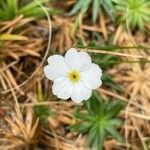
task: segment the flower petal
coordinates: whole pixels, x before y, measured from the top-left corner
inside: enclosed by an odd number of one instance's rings
[[[77,82],[79,83],[75,84],[74,83],[73,92],[71,96],[71,98],[74,102],[79,103],[83,101],[84,100],[86,100],[90,98],[92,94],[92,90],[88,88],[85,87],[82,82]]]
[[[71,48],[66,52],[65,57],[65,61],[69,68],[73,69],[77,69],[79,65],[80,59],[79,55],[76,49],[75,48]]]
[[[57,97],[62,99],[66,99],[70,98],[73,90],[73,86],[69,80],[68,78],[60,78],[55,80],[53,85],[52,88],[53,94],[57,96]]]
[[[80,57],[80,62],[81,60],[80,64],[79,69],[81,71],[88,69],[92,64],[91,58],[88,53],[84,52],[80,52],[78,53]]]
[[[48,59],[48,63],[49,63],[48,65],[44,67],[44,72],[46,76],[49,80],[54,80],[58,78],[67,76],[69,71],[69,69],[65,63],[64,59],[65,58],[59,55],[52,55],[54,56],[50,56]]]
[[[81,72],[81,79],[84,85],[89,88],[94,89],[96,89],[102,84],[101,80],[102,72],[101,68],[97,65],[96,64],[92,64],[90,68],[85,71]]]
[[[89,55],[87,54],[89,53],[83,52],[76,52],[78,51],[74,48],[71,48],[66,52],[65,57],[65,61],[69,68],[73,69],[74,70],[76,69],[82,71],[82,70],[86,70],[92,63],[91,64],[91,59]]]

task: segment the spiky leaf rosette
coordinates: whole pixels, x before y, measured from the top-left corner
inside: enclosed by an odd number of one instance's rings
[[[78,12],[82,13],[83,14],[87,12],[87,11],[90,7],[92,4],[92,19],[94,23],[95,23],[101,10],[103,9],[106,13],[106,14],[110,16],[113,21],[114,19],[114,9],[113,5],[112,0],[78,0],[75,4],[70,13],[70,15],[73,15],[77,13]]]
[[[142,31],[144,31],[144,27],[146,23],[147,24],[150,23],[150,1],[148,0],[126,0],[122,1],[118,0],[113,0],[116,4],[116,10],[118,14],[121,14],[120,19],[119,17],[120,22],[126,23],[126,21],[128,25],[133,29],[137,27]]]
[[[113,101],[103,102],[98,93],[94,92],[90,100],[86,101],[85,104],[86,112],[81,112],[78,110],[76,111],[75,116],[78,121],[76,124],[71,126],[71,129],[74,131],[78,131],[78,132],[87,134],[87,146],[98,150],[102,150],[103,144],[104,141],[106,137],[110,136],[116,139],[120,142],[124,141],[123,140],[121,135],[120,135],[116,129],[117,128],[121,126],[123,122],[119,119],[117,119],[117,116],[123,107],[122,103]]]

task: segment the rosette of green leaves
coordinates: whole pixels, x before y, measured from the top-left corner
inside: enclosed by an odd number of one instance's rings
[[[95,23],[101,10],[103,9],[107,14],[108,15],[114,20],[114,9],[113,5],[112,0],[77,0],[77,1],[74,6],[70,12],[70,15],[73,15],[77,13],[78,12],[82,13],[83,14],[87,12],[87,9],[88,11],[90,7],[92,4],[92,19],[94,23]]]
[[[150,1],[148,0],[113,0],[113,1],[116,5],[115,7],[117,15],[118,13],[119,15],[119,21],[124,23],[125,24],[127,23],[129,27],[132,27],[130,28],[135,29],[137,26],[141,31],[145,31],[144,30],[145,23],[146,24],[150,23]]]
[[[122,123],[123,123],[122,120],[117,118],[117,116],[119,113],[123,108],[123,104],[119,102],[109,101],[103,101],[97,92],[93,92],[93,94],[90,100],[86,101],[85,104],[86,112],[82,112],[78,110],[76,110],[75,115],[76,120],[77,118],[77,122],[76,124],[71,126],[71,130],[76,131],[77,131],[80,133],[87,134],[87,146],[94,149],[95,150],[102,150],[104,140],[108,137],[110,137],[114,138],[118,140],[118,142],[122,142],[123,140],[122,136],[121,136],[117,130],[118,127],[121,127]]]

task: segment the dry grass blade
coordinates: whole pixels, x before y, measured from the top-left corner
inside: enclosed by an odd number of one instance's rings
[[[99,32],[102,33],[102,29],[98,27],[94,26],[83,25],[82,24],[81,29],[89,31]]]
[[[9,28],[13,26],[20,21],[23,17],[21,14],[20,16],[9,22],[10,21],[6,22],[6,24],[2,29],[1,27],[0,32],[2,32]]]
[[[24,119],[24,114],[22,114],[23,116],[22,115],[23,120],[20,120],[20,118],[18,118],[18,113],[16,112],[13,113],[11,117],[9,117],[5,118],[6,122],[7,122],[10,129],[7,131],[3,132],[3,138],[2,136],[1,140],[5,140],[5,142],[4,144],[0,146],[0,149],[4,148],[3,147],[7,149],[13,148],[17,149],[23,147],[25,148],[30,146],[31,145],[36,142],[35,137],[36,139],[38,124],[39,124],[39,120],[38,119],[34,119],[33,114],[33,110],[29,107],[30,108],[26,108],[24,112],[21,112],[26,114]],[[9,142],[9,147],[8,145]]]
[[[101,54],[108,54],[116,56],[127,57],[136,58],[140,58],[149,59],[149,57],[145,56],[138,55],[134,55],[130,54],[117,52],[113,52],[101,50],[92,49],[88,49],[84,48],[86,49],[80,48],[78,48],[78,50],[83,51],[94,53]]]
[[[107,41],[108,37],[108,33],[106,28],[106,24],[105,17],[102,11],[100,13],[100,24],[103,35],[105,40]]]

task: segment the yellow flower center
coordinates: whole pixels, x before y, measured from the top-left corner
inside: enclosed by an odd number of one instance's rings
[[[80,75],[78,71],[74,70],[72,71],[68,74],[70,81],[74,83],[79,81],[80,77]]]

